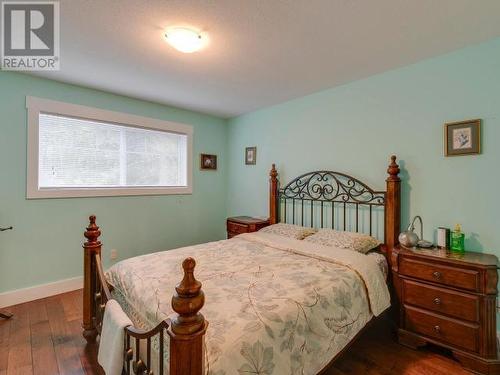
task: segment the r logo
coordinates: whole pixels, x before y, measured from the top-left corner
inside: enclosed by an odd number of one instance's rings
[[[13,70],[57,70],[59,66],[59,3],[55,1],[39,1],[35,2],[25,1],[2,1],[2,68]]]
[[[5,4],[4,9],[4,47],[4,56],[49,56],[54,54],[54,4],[21,4]]]

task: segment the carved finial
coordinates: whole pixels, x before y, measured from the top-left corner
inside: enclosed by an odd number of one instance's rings
[[[182,265],[184,272],[184,277],[182,281],[175,288],[178,294],[183,297],[192,296],[198,294],[201,288],[201,283],[195,279],[194,274],[194,270],[196,263],[194,259],[189,257],[183,261]]]
[[[96,224],[96,216],[92,214],[89,218],[89,224],[84,233],[85,238],[87,238],[88,242],[85,242],[84,247],[94,247],[101,246],[101,242],[98,239],[101,234],[99,228]]]
[[[399,180],[398,174],[400,173],[400,169],[397,163],[396,164],[396,159],[397,159],[396,155],[392,155],[391,158],[391,162],[387,170],[387,172],[389,175],[388,179],[386,180]]]
[[[271,170],[269,174],[271,178],[272,179],[276,179],[278,175],[278,173],[275,167],[275,165],[273,162]]]
[[[176,287],[176,293],[172,298],[172,308],[179,315],[172,320],[171,328],[175,334],[188,335],[198,331],[204,327],[204,318],[200,311],[204,304],[204,294],[201,290],[202,284],[194,278],[194,270],[196,263],[194,259],[190,257],[184,260],[182,264],[184,271],[184,276],[182,280]]]

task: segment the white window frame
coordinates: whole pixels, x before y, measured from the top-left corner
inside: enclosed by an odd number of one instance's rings
[[[28,96],[26,97],[27,119],[27,199],[52,198],[87,197],[122,196],[151,195],[192,194],[193,132],[193,127],[189,125],[106,110]],[[39,188],[39,113],[46,113],[110,123],[138,128],[165,131],[187,135],[187,167],[186,186],[158,187],[140,187],[58,188]]]

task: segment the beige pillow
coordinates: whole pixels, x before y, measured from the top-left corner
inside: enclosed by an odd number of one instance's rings
[[[274,224],[263,228],[260,232],[273,234],[278,235],[285,237],[301,240],[308,236],[312,235],[316,233],[316,229],[304,227],[296,225],[283,223]]]
[[[353,250],[364,254],[381,244],[380,241],[369,235],[354,232],[340,231],[329,229],[320,229],[317,233],[308,237],[304,241],[311,242],[327,246]]]

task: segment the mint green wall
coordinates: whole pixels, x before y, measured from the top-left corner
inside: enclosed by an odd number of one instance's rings
[[[486,43],[471,47],[440,57],[231,119],[228,127],[225,120],[197,113],[16,73],[0,72],[0,225],[14,225],[16,230],[0,234],[0,292],[21,288],[81,275],[81,242],[86,216],[95,212],[103,229],[105,260],[113,247],[119,250],[119,259],[153,251],[224,238],[224,216],[238,214],[267,215],[267,173],[272,162],[277,163],[283,181],[306,171],[325,168],[351,173],[378,189],[384,189],[385,170],[389,154],[396,153],[403,168],[403,226],[415,213],[424,216],[425,238],[433,239],[435,227],[461,222],[467,235],[468,249],[500,254],[497,231],[500,226],[497,198],[500,181],[500,38]],[[25,200],[26,170],[26,95],[35,96],[190,124],[194,125],[194,194],[185,196],[87,198]],[[472,118],[483,118],[483,155],[448,158],[443,157],[443,122]],[[219,171],[202,173],[197,166],[199,152],[217,153],[219,157]],[[258,146],[257,166],[244,166],[244,150],[246,146]]]
[[[218,118],[66,84],[16,73],[0,72],[0,226],[14,225],[14,231],[0,233],[0,292],[22,288],[82,275],[82,235],[88,214],[96,214],[103,231],[104,257],[108,260],[110,249],[117,248],[121,259],[147,252],[225,238],[226,190],[226,150],[227,140],[226,121]],[[26,200],[26,118],[25,99],[26,95],[34,96],[189,124],[194,125],[194,194],[181,196],[85,198]],[[219,171],[201,172],[198,167],[199,152],[218,154]]]
[[[228,168],[229,168],[228,214],[267,215],[268,173],[271,163],[275,162],[284,181],[313,169],[329,169],[346,172],[358,177],[378,189],[385,189],[385,172],[389,155],[398,154],[403,171],[403,225],[407,225],[410,217],[419,213],[424,219],[425,238],[434,239],[436,227],[461,223],[467,236],[467,249],[494,253],[500,256],[500,204],[498,191],[500,186],[500,38],[486,43],[471,47],[446,55],[244,115],[231,120],[229,128]],[[483,154],[478,156],[443,157],[443,123],[474,118],[484,119]],[[257,166],[244,166],[244,146],[257,146]]]

